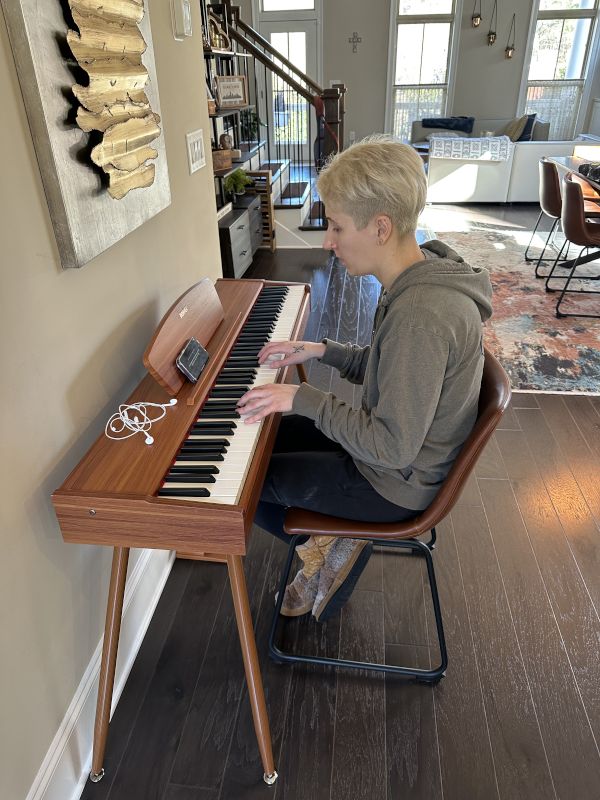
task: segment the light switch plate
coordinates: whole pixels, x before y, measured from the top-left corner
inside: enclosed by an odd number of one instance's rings
[[[190,175],[199,169],[205,166],[206,162],[202,129],[200,129],[186,134],[187,150]]]
[[[171,0],[171,11],[173,31],[174,38],[178,41],[183,41],[184,37],[192,36],[192,24],[190,0]]]

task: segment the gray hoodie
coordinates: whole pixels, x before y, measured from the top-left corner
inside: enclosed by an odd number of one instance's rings
[[[400,274],[388,291],[382,292],[375,316],[373,337],[370,348],[324,340],[327,348],[321,361],[338,369],[342,377],[363,385],[361,409],[354,409],[334,396],[303,383],[294,398],[293,411],[314,420],[316,427],[343,447],[352,457],[359,471],[383,497],[398,505],[415,510],[423,509],[432,501],[475,421],[483,366],[482,322],[491,316],[491,286],[487,270],[469,266],[458,254],[437,239],[422,245],[424,260],[414,264]]]

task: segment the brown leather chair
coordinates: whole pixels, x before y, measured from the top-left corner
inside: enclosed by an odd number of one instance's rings
[[[560,308],[566,294],[600,294],[597,290],[585,289],[570,289],[571,280],[579,278],[575,274],[577,267],[594,260],[600,258],[600,220],[590,217],[590,205],[598,205],[585,200],[582,189],[581,181],[570,173],[565,176],[563,181],[562,222],[563,231],[567,241],[582,248],[577,257],[563,267],[569,266],[569,272],[566,277],[555,275],[556,261],[546,280],[546,289],[553,291],[549,284],[553,280],[563,280],[564,282],[560,292],[556,305],[556,317],[577,316],[599,318],[600,314],[594,314],[579,312],[563,312]],[[589,281],[600,280],[600,275],[585,278]],[[589,252],[583,257],[584,249]]]
[[[559,176],[557,166],[543,157],[539,162],[539,200],[541,209],[529,243],[524,255],[526,261],[536,261],[535,272],[535,278],[548,277],[540,273],[540,266],[545,261],[544,255],[556,230],[561,219],[562,209],[562,197]],[[553,221],[542,250],[537,260],[529,257],[528,253],[541,220],[544,215],[550,217]],[[600,208],[597,203],[600,198],[590,185],[584,180],[578,177],[573,179],[580,183],[584,199],[585,214],[590,217],[599,216]],[[566,248],[568,254],[568,239],[566,238],[548,274],[553,274],[559,261],[564,260],[563,253]]]
[[[474,428],[461,449],[449,473],[434,500],[427,509],[415,518],[399,523],[368,523],[352,521],[296,508],[289,509],[285,518],[285,530],[292,538],[279,590],[269,638],[269,654],[275,661],[288,662],[314,663],[363,669],[370,669],[413,677],[419,682],[436,684],[444,674],[447,664],[447,655],[440,607],[431,552],[436,538],[435,526],[452,510],[479,456],[495,429],[510,400],[511,392],[508,376],[496,358],[486,348],[478,413]],[[368,539],[380,546],[407,549],[425,558],[438,637],[441,661],[436,668],[428,670],[391,665],[303,655],[283,652],[275,642],[283,597],[289,578],[298,536],[324,535]],[[426,543],[416,538],[431,531],[431,539]]]

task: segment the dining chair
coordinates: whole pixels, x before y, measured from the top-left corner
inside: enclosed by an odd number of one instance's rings
[[[436,542],[436,527],[452,510],[480,455],[495,429],[510,400],[511,392],[508,376],[496,358],[486,349],[477,417],[472,431],[462,447],[451,469],[431,504],[414,518],[398,523],[374,523],[358,522],[297,508],[290,508],[286,513],[284,528],[291,538],[289,549],[280,584],[269,637],[269,654],[276,662],[303,663],[375,670],[413,678],[420,683],[435,684],[444,676],[448,661],[440,604],[431,552]],[[286,652],[275,642],[281,621],[280,612],[295,553],[295,547],[301,537],[317,535],[367,539],[380,546],[408,550],[425,561],[440,654],[440,664],[433,668],[426,669],[382,663],[375,663]],[[429,542],[424,542],[416,538],[430,532]]]
[[[568,173],[563,180],[563,196],[561,217],[563,230],[566,241],[580,247],[580,251],[576,258],[562,264],[562,268],[569,268],[567,276],[555,276],[556,261],[546,280],[546,289],[560,292],[556,305],[556,316],[560,318],[570,316],[599,318],[600,314],[587,313],[583,311],[562,311],[561,308],[566,294],[600,294],[599,290],[579,288],[569,288],[573,280],[590,282],[600,280],[600,275],[576,275],[576,269],[586,263],[600,258],[600,209],[598,205],[593,217],[590,213],[589,204],[584,198],[580,181],[575,179],[572,173]],[[554,289],[549,286],[550,281],[563,280],[562,288]],[[588,252],[583,256],[584,251]]]

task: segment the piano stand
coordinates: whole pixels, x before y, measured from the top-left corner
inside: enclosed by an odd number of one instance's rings
[[[104,774],[103,763],[107,737],[114,682],[118,643],[121,625],[123,602],[129,555],[129,548],[114,547],[112,566],[108,597],[105,627],[95,720],[92,766],[90,776],[92,782],[99,782]]]
[[[227,555],[226,559],[247,684],[257,741],[264,771],[263,780],[269,785],[273,785],[277,779],[272,750],[271,737],[248,597],[242,557],[238,555]],[[129,552],[129,548],[115,547],[114,551],[108,597],[105,628],[95,721],[92,765],[89,778],[93,782],[99,782],[104,775],[103,763],[107,739],[121,621]]]
[[[102,779],[113,692],[129,552],[129,547],[174,550],[179,557],[226,562],[227,566],[254,725],[266,783],[272,785],[277,780],[266,707],[242,560],[251,532],[251,525],[277,432],[280,415],[272,415],[254,429],[255,437],[244,438],[231,424],[229,404],[235,404],[239,391],[268,382],[286,382],[290,368],[258,367],[257,352],[268,341],[301,339],[311,309],[308,285],[252,280],[202,280],[182,295],[165,314],[145,352],[143,360],[148,372],[127,400],[129,405],[138,402],[163,404],[177,394],[178,405],[161,421],[159,433],[150,449],[137,436],[118,442],[102,434],[52,497],[65,542],[114,547],[100,671],[90,781],[97,782]],[[176,358],[184,343],[192,336],[205,346],[211,358],[197,383],[188,383],[176,367]],[[218,461],[226,476],[209,491],[204,487],[206,470],[187,469],[194,461]],[[216,422],[224,432],[217,453],[202,446]],[[185,481],[176,480],[182,473],[171,468],[182,455]],[[199,426],[203,433],[195,433],[196,423],[206,410],[210,422]],[[227,477],[228,459],[232,454],[235,478]],[[198,478],[198,485],[188,495],[189,478]],[[307,380],[302,365],[297,365],[299,380]]]

